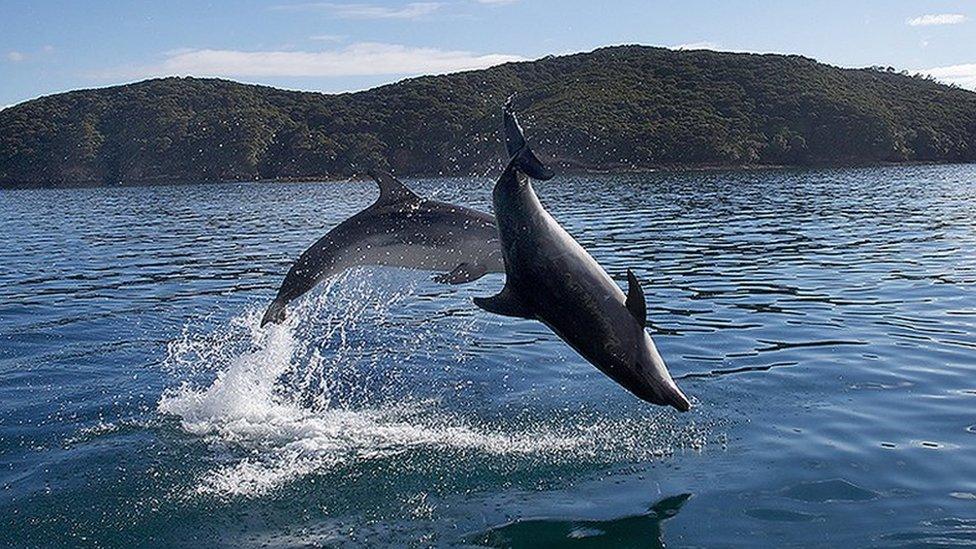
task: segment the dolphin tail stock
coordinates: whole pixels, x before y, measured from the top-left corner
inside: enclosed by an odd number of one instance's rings
[[[554,175],[553,171],[542,163],[536,156],[528,145],[524,137],[524,133],[516,117],[512,104],[514,95],[506,101],[503,108],[506,148],[511,159],[511,163],[514,163],[515,167],[533,179],[542,180],[550,180]]]
[[[269,306],[262,318],[260,325],[262,327],[270,323],[275,324],[279,324],[285,320],[286,316],[286,301],[275,299]]]

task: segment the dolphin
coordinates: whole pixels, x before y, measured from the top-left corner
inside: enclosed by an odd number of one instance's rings
[[[375,203],[336,226],[304,252],[291,267],[272,302],[262,318],[261,325],[283,322],[287,304],[310,290],[323,280],[350,268],[363,265],[401,267],[442,272],[433,279],[440,283],[459,284],[475,280],[490,272],[500,272],[504,270],[498,233],[493,216],[476,210],[420,197],[387,172],[370,171],[369,175],[379,184],[380,195]]]
[[[509,101],[503,111],[509,163],[493,190],[493,206],[501,242],[506,278],[505,287],[495,296],[474,298],[475,304],[486,311],[507,316],[539,320],[593,365],[642,400],[659,405],[669,405],[680,411],[688,411],[692,405],[674,382],[652,340],[646,331],[646,304],[641,286],[631,270],[627,271],[629,290],[627,296],[584,248],[566,232],[541,204],[527,176],[542,180],[550,179],[554,174],[538,160],[528,146]]]

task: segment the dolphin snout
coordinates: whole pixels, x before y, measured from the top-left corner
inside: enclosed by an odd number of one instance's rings
[[[672,380],[670,383],[665,386],[663,393],[663,398],[666,404],[671,406],[681,412],[688,412],[691,408],[691,404],[689,400],[676,385]]]
[[[640,364],[641,390],[634,393],[641,398],[651,403],[659,405],[669,405],[681,412],[685,412],[691,409],[691,402],[678,387],[669,373],[662,358],[648,336],[647,341],[647,352]]]
[[[691,403],[670,377],[663,378],[656,376],[648,376],[641,385],[638,390],[634,391],[635,395],[644,400],[653,404],[667,406],[671,406],[682,413],[691,410]]]
[[[276,299],[270,305],[263,316],[260,324],[261,328],[270,323],[279,324],[285,320],[286,316],[286,302]]]

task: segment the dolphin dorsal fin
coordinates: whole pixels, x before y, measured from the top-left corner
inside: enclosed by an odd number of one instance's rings
[[[643,291],[637,279],[630,269],[627,270],[628,288],[628,294],[626,300],[626,306],[632,315],[638,322],[642,328],[646,327],[646,304]]]
[[[380,194],[375,205],[380,206],[408,201],[419,201],[422,199],[401,182],[387,172],[376,170],[371,170],[367,173],[379,185]]]

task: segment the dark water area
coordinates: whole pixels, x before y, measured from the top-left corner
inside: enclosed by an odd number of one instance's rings
[[[909,167],[668,173],[560,177],[535,187],[550,211],[622,285],[629,267],[645,285],[650,333],[694,408],[686,415],[643,403],[610,381],[537,322],[494,316],[473,307],[471,297],[495,294],[504,278],[493,274],[466,286],[438,286],[427,273],[388,269],[352,270],[301,302],[286,326],[260,330],[259,317],[294,257],[326,231],[376,198],[372,183],[245,184],[4,191],[0,195],[0,546],[260,545],[537,546],[910,546],[976,543],[976,166]],[[491,178],[408,181],[421,194],[488,210]]]

